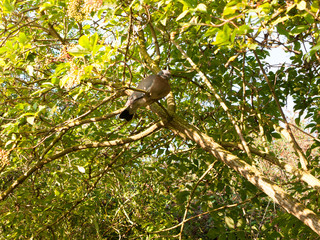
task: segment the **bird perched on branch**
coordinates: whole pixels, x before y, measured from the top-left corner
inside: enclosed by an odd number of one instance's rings
[[[162,70],[156,75],[151,75],[141,80],[136,89],[142,91],[134,91],[129,97],[126,104],[126,109],[118,116],[122,119],[126,119],[128,122],[132,119],[135,113],[138,108],[146,106],[166,96],[171,90],[170,86],[169,81],[171,74],[169,70]]]

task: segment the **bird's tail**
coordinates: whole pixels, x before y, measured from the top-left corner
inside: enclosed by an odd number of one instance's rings
[[[125,109],[121,114],[120,112],[119,118],[124,119],[128,121],[129,121],[133,118],[134,114],[130,114],[129,110],[127,109]]]

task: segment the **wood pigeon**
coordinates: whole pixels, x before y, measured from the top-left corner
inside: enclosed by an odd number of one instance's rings
[[[164,97],[169,93],[171,89],[169,84],[169,80],[171,76],[170,70],[162,70],[156,75],[151,75],[141,80],[137,87],[137,89],[145,91],[145,92],[134,91],[129,97],[127,101],[125,106],[128,107],[118,116],[122,119],[126,119],[128,122],[132,119],[135,113],[138,108],[146,106]]]

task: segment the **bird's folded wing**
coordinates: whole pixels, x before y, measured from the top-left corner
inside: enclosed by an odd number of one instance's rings
[[[146,77],[145,79],[141,80],[137,87],[137,89],[139,89],[143,90],[147,92],[149,92],[152,87],[153,83],[157,76],[153,75]],[[128,101],[129,102],[131,103],[139,99],[144,97],[146,93],[142,92],[135,91],[129,98]]]

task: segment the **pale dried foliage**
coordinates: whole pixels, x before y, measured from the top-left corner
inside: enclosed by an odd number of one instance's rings
[[[79,68],[72,60],[70,63],[70,69],[67,75],[68,75],[68,80],[65,84],[64,87],[68,90],[74,86],[75,86],[81,83],[80,82],[81,78],[84,74],[85,73],[83,69]]]
[[[68,4],[68,16],[75,18],[78,21],[82,21],[85,17],[85,15],[90,14],[90,13],[98,10],[103,4],[103,0],[70,0]]]
[[[9,157],[8,159],[9,152],[2,149],[0,149],[0,168],[2,169],[4,167],[9,164]]]

